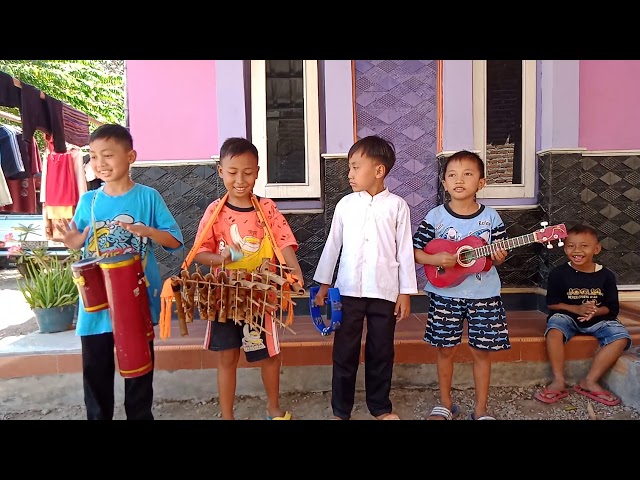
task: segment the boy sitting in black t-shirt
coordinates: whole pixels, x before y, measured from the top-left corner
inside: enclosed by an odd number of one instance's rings
[[[544,403],[554,403],[570,394],[566,389],[564,373],[564,344],[578,333],[594,336],[598,339],[601,348],[595,354],[590,369],[585,377],[573,387],[574,391],[602,404],[612,406],[619,404],[621,399],[600,386],[599,380],[617,360],[623,352],[631,346],[631,337],[628,331],[617,319],[619,308],[618,292],[615,277],[612,271],[594,262],[593,257],[602,250],[595,229],[584,225],[577,225],[568,230],[563,250],[570,261],[555,268],[549,273],[546,302],[550,312],[545,333],[547,351],[553,375],[552,382],[533,396]]]

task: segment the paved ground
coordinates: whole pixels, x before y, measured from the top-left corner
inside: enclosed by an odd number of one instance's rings
[[[66,419],[85,419],[85,413],[82,404],[82,386],[80,374],[57,376],[54,380],[62,385],[61,389],[74,400],[63,402],[52,389],[42,393],[42,388],[51,378],[34,377],[0,380],[0,419],[10,420],[41,419],[47,420]],[[499,419],[570,419],[583,420],[593,418],[604,420],[640,420],[640,412],[624,405],[609,407],[591,402],[575,393],[553,405],[546,405],[531,398],[535,388],[505,387],[493,387],[490,394],[489,413]],[[38,332],[35,318],[16,287],[19,276],[17,270],[0,270],[0,303],[3,313],[0,317],[0,346],[20,336]],[[193,420],[220,419],[220,413],[216,398],[173,401],[158,399],[154,407],[155,417],[160,420],[184,419]],[[438,396],[437,387],[406,389],[394,388],[391,394],[394,408],[403,420],[418,420],[426,418],[437,401]],[[331,417],[329,392],[283,393],[281,403],[282,407],[292,411],[295,419],[302,420],[327,419]],[[238,397],[236,404],[236,419],[258,420],[265,417],[264,399],[256,396]],[[454,398],[464,413],[458,419],[467,419],[473,405],[473,389],[462,389],[455,392]],[[358,392],[352,419],[359,420],[372,419],[366,408],[363,392]],[[115,419],[124,419],[124,410],[119,406],[116,411]],[[166,372],[158,372],[159,381]]]
[[[8,337],[26,335],[37,331],[38,329],[34,314],[28,306],[23,297],[17,288],[17,282],[22,278],[16,269],[0,269],[0,303],[2,310],[2,315],[0,315],[0,347],[3,343],[3,339]]]

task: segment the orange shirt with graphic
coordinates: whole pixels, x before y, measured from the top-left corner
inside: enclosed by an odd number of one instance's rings
[[[244,255],[251,255],[259,250],[265,235],[265,231],[259,220],[257,213],[253,207],[243,208],[236,207],[226,203],[222,208],[210,231],[206,233],[203,241],[197,253],[210,252],[221,254],[228,245],[236,243],[240,245]],[[280,250],[291,245],[296,252],[298,244],[288,222],[271,199],[259,198],[260,205],[271,228],[276,243]],[[198,239],[221,199],[217,199],[208,206],[200,222],[196,236]]]

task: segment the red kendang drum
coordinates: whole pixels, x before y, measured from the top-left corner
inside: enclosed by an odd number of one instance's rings
[[[107,309],[108,305],[107,293],[105,289],[103,274],[97,263],[102,259],[99,257],[91,257],[77,261],[71,265],[74,281],[78,289],[85,312],[95,312]]]
[[[125,378],[132,378],[144,375],[152,370],[153,364],[149,342],[154,339],[154,332],[148,299],[146,279],[140,257],[136,254],[123,254],[101,259],[98,263],[103,273],[112,324],[117,361],[121,376]]]

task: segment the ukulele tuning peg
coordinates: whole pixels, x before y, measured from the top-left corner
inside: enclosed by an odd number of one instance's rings
[[[550,243],[547,243],[547,249],[552,249],[553,247],[554,246]]]
[[[561,240],[556,244],[559,246],[563,246],[564,244],[565,243]]]
[[[541,223],[540,221],[540,225],[544,228],[548,226],[548,222],[546,221],[542,221]]]

